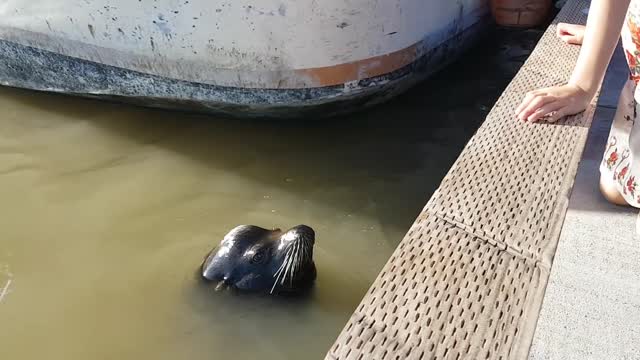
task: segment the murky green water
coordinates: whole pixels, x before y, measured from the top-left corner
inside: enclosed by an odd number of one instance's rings
[[[325,122],[251,122],[166,112],[0,87],[0,336],[0,359],[321,359],[373,280],[517,68],[538,36],[536,32],[498,35],[431,80],[393,102],[361,114]],[[289,300],[218,293],[198,283],[195,273],[204,255],[237,223],[284,227],[305,223],[317,230],[315,257],[319,274],[314,292],[307,299]],[[511,48],[501,49],[500,43],[509,43]]]

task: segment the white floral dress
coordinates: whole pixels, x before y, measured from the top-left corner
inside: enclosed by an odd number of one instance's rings
[[[637,185],[640,181],[640,128],[634,126],[639,112],[640,89],[637,85],[640,80],[640,30],[636,24],[640,24],[640,1],[632,0],[629,8],[621,34],[622,42],[630,72],[629,78],[622,90],[605,151],[600,167],[601,175],[614,181],[619,192],[632,207],[640,208],[640,189]]]

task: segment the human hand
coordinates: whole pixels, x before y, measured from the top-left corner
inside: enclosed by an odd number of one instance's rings
[[[556,122],[562,117],[575,114],[584,111],[587,107],[592,97],[585,91],[576,85],[569,84],[565,85],[540,89],[527,93],[521,104],[517,108],[515,112],[519,120],[532,123],[544,119],[549,122]]]
[[[585,26],[581,25],[565,23],[559,23],[557,26],[557,36],[563,41],[569,44],[580,45],[582,44],[584,38]]]

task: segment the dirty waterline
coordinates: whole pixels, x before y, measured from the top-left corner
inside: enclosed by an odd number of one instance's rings
[[[0,257],[0,266],[10,267],[12,276],[0,274],[0,348],[7,359],[96,359],[224,359],[321,359],[416,215],[538,39],[539,33],[533,32],[501,32],[457,62],[425,84],[391,102],[367,112],[323,122],[251,122],[159,111],[0,87],[0,199],[0,254],[11,253],[11,257]],[[317,230],[316,257],[318,280],[311,297],[297,300],[217,294],[197,281],[196,270],[208,250],[233,226],[243,223],[286,228],[303,222]],[[502,49],[497,41],[509,44]]]

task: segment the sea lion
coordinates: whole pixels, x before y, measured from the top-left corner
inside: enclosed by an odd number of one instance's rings
[[[269,230],[261,227],[250,225],[240,225],[231,230],[217,246],[206,257],[201,267],[203,279],[217,283],[216,290],[230,288],[250,292],[260,292],[272,294],[293,293],[298,293],[310,288],[316,279],[316,269],[313,259],[313,249],[315,242],[315,231],[307,225],[298,225],[284,232],[279,229]]]

